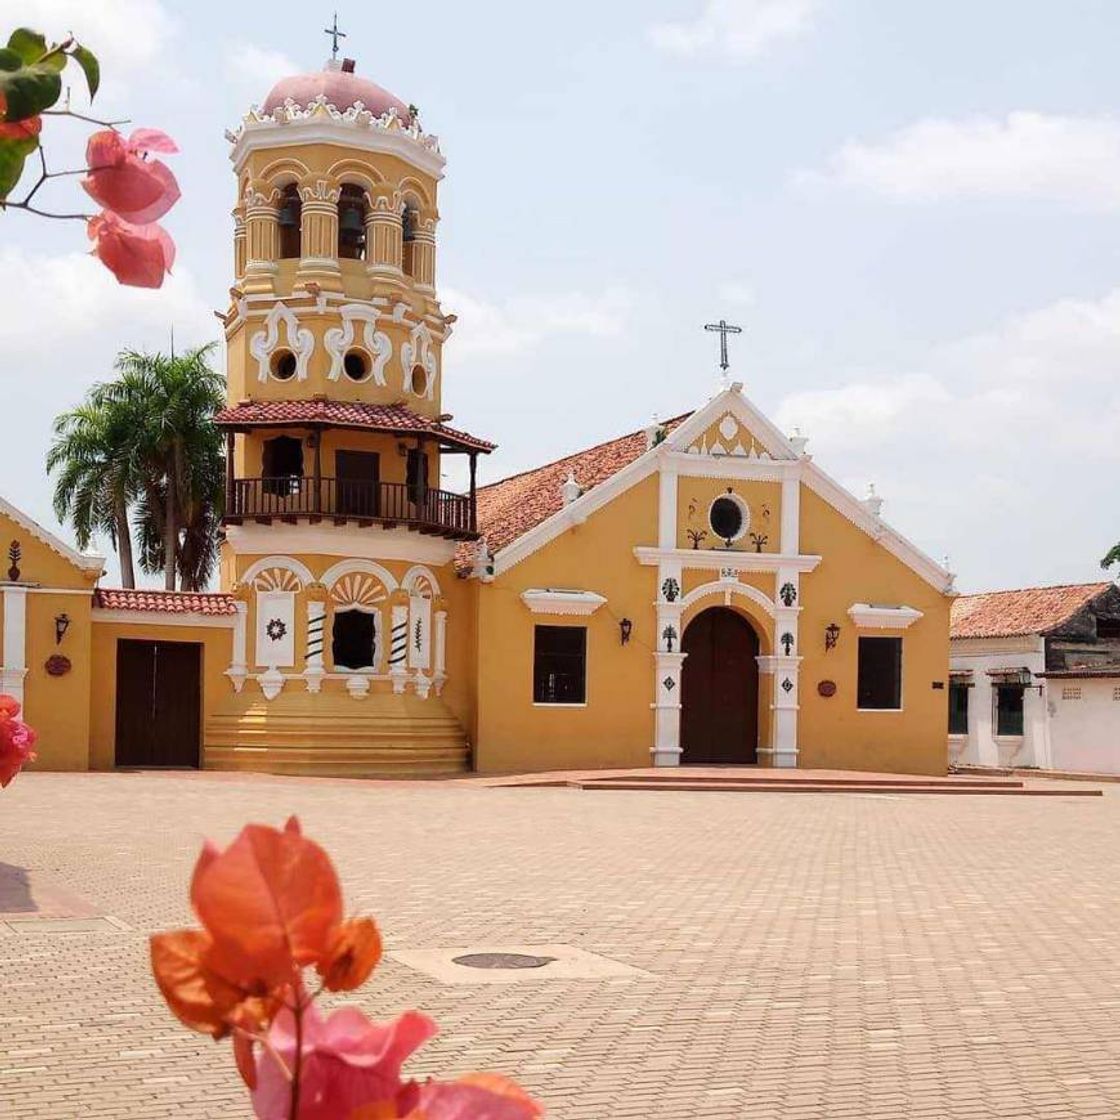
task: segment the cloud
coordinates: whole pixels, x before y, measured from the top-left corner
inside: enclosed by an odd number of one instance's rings
[[[748,284],[737,282],[729,282],[722,285],[719,289],[718,295],[721,302],[742,307],[752,307],[756,301],[756,296],[753,288]]]
[[[774,43],[806,34],[812,27],[818,7],[817,0],[707,0],[701,13],[693,20],[654,24],[648,30],[649,38],[656,47],[667,52],[685,56],[716,54],[737,61],[746,61],[756,58]]]
[[[228,85],[236,95],[239,102],[260,104],[270,90],[281,78],[302,72],[304,68],[282,52],[243,42],[231,46],[227,49],[224,61],[224,70]]]
[[[534,350],[548,338],[561,335],[581,335],[601,338],[615,336],[622,332],[634,302],[630,293],[620,287],[612,287],[595,296],[578,293],[514,297],[499,303],[486,301],[454,289],[443,288],[442,301],[445,309],[458,315],[453,343],[455,358],[524,354]]]
[[[1066,299],[1007,319],[992,330],[931,348],[911,373],[862,376],[841,387],[792,393],[778,407],[775,418],[787,431],[798,425],[812,439],[808,450],[858,494],[873,480],[888,503],[886,514],[935,556],[949,550],[967,588],[1011,579],[1021,585],[1100,577],[1095,563],[1120,532],[1120,523],[1090,512],[1112,510],[1120,461],[1120,287],[1097,299]]]
[[[1043,199],[1106,210],[1120,207],[1120,120],[1109,117],[1073,117],[1017,110],[1003,118],[979,117],[963,120],[927,119],[908,125],[878,144],[849,141],[832,157],[825,172],[802,172],[796,177],[804,186],[824,183],[864,189],[900,201],[923,202],[968,198]]]
[[[177,22],[158,0],[23,0],[19,7],[19,23],[40,30],[49,39],[59,40],[71,32],[99,58],[105,80],[119,80],[121,76],[147,69],[161,56],[177,31]]]
[[[0,250],[0,306],[18,309],[18,313],[0,315],[0,351],[5,355],[0,375],[4,416],[9,419],[0,442],[0,493],[37,520],[55,528],[51,507],[52,485],[43,468],[55,416],[77,404],[94,381],[110,378],[116,352],[127,347],[142,349],[166,348],[173,325],[178,348],[205,342],[220,336],[220,327],[199,294],[192,276],[181,267],[158,292],[121,287],[94,258],[77,252],[53,257],[8,247]],[[223,367],[221,350],[216,351],[215,365]],[[64,539],[71,539],[69,532],[59,530]]]

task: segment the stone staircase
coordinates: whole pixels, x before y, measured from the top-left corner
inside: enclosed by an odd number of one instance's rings
[[[210,770],[256,771],[275,774],[367,778],[460,776],[468,770],[470,749],[466,732],[442,700],[433,695],[423,700],[413,694],[372,693],[359,701],[340,691],[311,695],[301,688],[285,690],[271,702],[258,692],[248,690],[225,699],[205,725],[204,768]]]

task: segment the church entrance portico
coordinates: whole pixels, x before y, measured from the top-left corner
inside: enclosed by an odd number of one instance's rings
[[[689,624],[682,635],[681,708],[680,739],[682,764],[752,764],[757,761],[759,688],[759,637],[747,619],[730,607],[712,607],[700,612]]]

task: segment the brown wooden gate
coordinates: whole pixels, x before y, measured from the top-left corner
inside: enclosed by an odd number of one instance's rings
[[[200,758],[201,690],[201,644],[185,642],[119,640],[117,646],[117,670],[115,763],[122,767],[199,767]]]
[[[728,607],[706,609],[692,621],[684,632],[681,649],[687,654],[682,667],[681,692],[681,762],[685,764],[751,764],[757,761],[758,725],[758,638],[750,623]]]

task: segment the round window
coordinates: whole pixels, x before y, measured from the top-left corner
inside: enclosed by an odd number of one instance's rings
[[[428,374],[422,365],[415,365],[412,371],[410,381],[410,387],[412,392],[418,396],[422,396],[426,394],[428,386]]]
[[[343,362],[343,368],[346,375],[351,381],[362,381],[368,376],[370,369],[370,363],[368,357],[363,351],[354,349],[346,353]]]
[[[295,355],[289,350],[282,350],[275,351],[270,362],[270,369],[273,376],[278,380],[287,381],[295,375],[297,370],[297,361]]]
[[[709,510],[709,521],[714,534],[725,541],[728,546],[745,534],[749,525],[749,509],[740,497],[729,493],[716,498]]]

